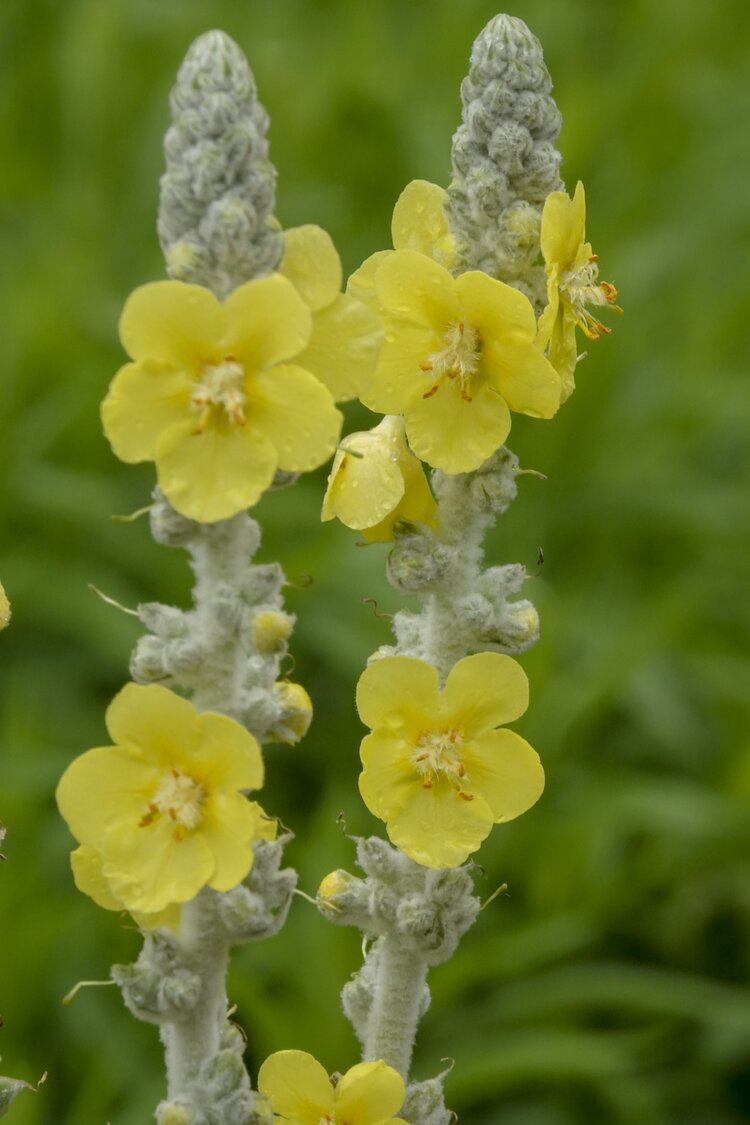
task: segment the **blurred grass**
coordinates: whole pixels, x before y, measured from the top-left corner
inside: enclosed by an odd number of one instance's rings
[[[532,681],[532,708],[518,728],[540,749],[548,774],[548,794],[530,815],[495,832],[479,856],[487,895],[506,880],[511,890],[488,907],[452,962],[433,972],[433,1005],[423,1024],[415,1069],[425,1077],[453,1057],[448,1101],[469,1125],[739,1125],[750,1101],[748,804],[750,789],[748,538],[749,327],[748,234],[750,8],[741,0],[708,3],[521,0],[515,8],[542,40],[564,118],[564,175],[587,184],[590,237],[627,311],[580,369],[579,390],[553,424],[516,420],[511,446],[549,481],[522,478],[521,496],[490,540],[492,561],[524,561],[533,572],[540,544],[547,561],[530,588],[544,621],[542,642],[523,659]],[[69,838],[54,809],[53,786],[70,758],[104,739],[103,709],[124,681],[137,626],[89,593],[88,582],[128,605],[157,598],[185,604],[190,584],[183,555],[155,547],[144,524],[112,524],[110,514],[138,509],[149,494],[153,469],[118,465],[100,434],[97,404],[120,361],[116,317],[131,287],[164,274],[154,230],[168,89],[189,41],[210,26],[224,27],[246,49],[272,120],[272,154],[279,170],[278,214],[285,225],[316,221],[332,232],[348,270],[388,240],[390,209],[402,186],[415,175],[447,183],[450,141],[471,41],[496,8],[482,0],[280,1],[254,5],[222,0],[4,0],[0,8],[0,299],[4,317],[0,441],[0,573],[14,604],[14,623],[0,641],[1,815],[9,829],[0,881],[2,1072],[49,1082],[12,1107],[17,1125],[132,1125],[149,1119],[162,1083],[156,1030],[131,1020],[114,989],[84,993],[67,1009],[59,1001],[77,979],[105,978],[111,962],[135,956],[137,935],[74,891],[68,865]],[[334,819],[343,810],[349,832],[379,830],[359,802],[353,686],[370,650],[388,639],[387,623],[361,602],[372,595],[385,613],[399,604],[382,578],[383,548],[361,549],[344,529],[316,523],[324,472],[260,503],[265,558],[280,558],[292,582],[297,672],[316,700],[317,720],[302,748],[270,750],[266,803],[298,832],[289,854],[310,893],[326,870],[352,862],[352,848]],[[301,899],[280,938],[237,953],[231,983],[254,1067],[272,1049],[312,1049],[331,1070],[356,1061],[355,1040],[338,1007],[337,990],[358,962],[357,935],[330,927]]]

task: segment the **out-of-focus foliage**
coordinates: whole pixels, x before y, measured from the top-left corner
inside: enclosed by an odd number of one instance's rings
[[[480,853],[487,896],[504,880],[511,889],[488,905],[454,960],[433,973],[433,1006],[423,1022],[415,1069],[426,1077],[454,1057],[447,1098],[468,1125],[739,1125],[750,1098],[750,921],[749,522],[750,346],[747,169],[750,165],[750,7],[742,0],[687,5],[683,0],[520,0],[515,8],[542,40],[564,118],[564,177],[586,182],[590,238],[627,312],[577,371],[578,391],[552,423],[515,419],[511,447],[549,479],[521,478],[521,496],[490,541],[492,561],[546,562],[528,587],[542,614],[542,642],[522,660],[532,682],[532,706],[517,728],[540,750],[548,772],[547,794],[530,814],[495,832]],[[75,892],[68,867],[69,838],[52,804],[55,782],[75,753],[104,741],[104,708],[123,683],[139,625],[90,593],[89,582],[126,604],[156,599],[185,603],[190,581],[183,555],[154,546],[144,522],[112,523],[147,502],[153,469],[116,463],[99,431],[98,403],[120,361],[115,322],[133,286],[164,275],[154,229],[168,89],[190,40],[211,26],[222,26],[246,49],[272,120],[271,151],[279,169],[278,215],[285,225],[316,221],[331,231],[349,270],[389,240],[390,208],[405,182],[417,176],[447,184],[450,138],[459,116],[458,88],[473,37],[496,8],[485,0],[274,0],[2,0],[0,7],[0,299],[3,316],[0,429],[0,574],[14,607],[13,623],[0,640],[0,817],[9,828],[0,878],[0,1051],[5,1072],[47,1084],[13,1104],[17,1125],[135,1125],[149,1119],[163,1084],[156,1031],[128,1016],[115,989],[89,990],[64,1009],[59,1000],[78,979],[100,978],[139,949],[134,931]],[[399,604],[381,576],[386,546],[357,547],[355,533],[317,522],[323,472],[260,504],[265,558],[280,557],[290,578],[289,604],[299,616],[294,677],[310,688],[318,717],[301,748],[270,748],[264,802],[298,833],[288,852],[310,893],[328,869],[352,863],[353,848],[335,818],[343,811],[348,832],[379,831],[356,795],[359,737],[352,690],[370,650],[388,639],[388,622],[362,600],[373,596],[384,614]],[[357,1058],[336,994],[359,957],[356,935],[330,926],[301,898],[280,938],[237,954],[229,989],[248,1034],[252,1068],[276,1048],[300,1047],[342,1072]],[[365,429],[369,415],[353,408],[348,428]]]

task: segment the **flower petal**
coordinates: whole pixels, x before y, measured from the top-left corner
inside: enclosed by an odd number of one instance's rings
[[[381,430],[382,423],[373,430],[351,434],[344,438],[335,456],[323,505],[322,517],[324,521],[337,517],[348,527],[359,530],[379,523],[387,517],[401,501],[405,488],[404,477],[398,462],[391,457],[393,443],[388,435]]]
[[[473,739],[464,749],[462,757],[467,770],[465,786],[469,793],[481,795],[491,809],[495,822],[508,821],[527,811],[540,797],[544,788],[544,772],[538,753],[522,738],[511,730],[495,730]]]
[[[174,824],[168,817],[159,817],[150,824],[136,827],[132,823],[116,823],[107,830],[102,843],[103,873],[113,893],[128,910],[151,913],[163,910],[170,904],[188,901],[205,885],[214,872],[214,857],[208,844],[200,832],[190,832],[182,838],[177,835]]]
[[[359,749],[364,769],[359,778],[359,790],[366,807],[376,816],[386,821],[407,803],[414,787],[420,783],[418,776],[410,761],[410,754],[413,749],[413,741],[401,734],[379,728],[364,738]]]
[[[137,823],[145,811],[158,779],[158,770],[132,749],[112,746],[91,749],[72,761],[63,774],[57,787],[56,796],[59,810],[74,836],[81,843],[98,849],[108,827],[114,823],[126,822],[130,825]]]
[[[260,748],[255,738],[240,724],[222,713],[204,712],[198,715],[200,730],[199,740],[189,760],[201,771],[207,785],[211,789],[218,787],[234,790],[261,788],[264,777],[264,767]],[[183,760],[188,761],[186,754]]]
[[[356,693],[356,706],[362,722],[370,728],[385,726],[395,732],[402,731],[407,727],[417,730],[429,723],[430,716],[436,715],[439,710],[439,680],[437,668],[416,658],[401,656],[391,656],[376,660],[366,668],[359,680]]]
[[[221,306],[211,291],[204,287],[171,280],[163,280],[140,286],[127,299],[121,318],[119,328],[122,345],[133,360],[146,360],[184,368],[197,373],[201,362],[214,362],[217,357],[216,346],[222,320]]]
[[[101,414],[104,431],[117,457],[125,462],[132,463],[154,459],[156,443],[161,432],[167,427],[185,417],[188,412],[191,384],[185,371],[168,369],[147,360],[125,366],[118,371],[101,406]]]
[[[424,363],[430,354],[439,350],[442,341],[431,327],[407,323],[392,317],[383,317],[385,339],[372,380],[361,393],[361,401],[371,410],[388,414],[400,414],[407,399],[413,394],[422,394],[429,390],[432,377],[419,366]]]
[[[393,254],[393,250],[385,250],[376,252],[368,257],[357,270],[352,273],[347,282],[347,293],[375,310],[379,308],[379,304],[375,290],[375,275],[384,261]]]
[[[101,856],[98,850],[87,845],[82,845],[71,853],[70,860],[76,887],[83,893],[91,897],[96,904],[102,908],[108,910],[120,911],[124,909],[122,903],[112,895],[109,885],[102,872]]]
[[[309,344],[298,358],[299,365],[309,371],[327,387],[336,401],[345,401],[354,398],[368,386],[374,374],[383,341],[383,331],[378,317],[367,305],[346,294],[341,294],[328,306],[315,315]]]
[[[536,335],[536,321],[532,305],[526,296],[516,289],[479,271],[470,271],[460,276],[456,281],[456,288],[464,307],[466,318],[479,334],[483,349],[492,343],[499,347],[505,342],[530,343]]]
[[[508,655],[488,652],[471,655],[459,660],[450,671],[441,698],[441,708],[446,718],[463,729],[467,738],[515,720],[527,710],[529,698],[528,679],[520,664]]]
[[[483,353],[482,366],[489,382],[505,399],[512,410],[538,418],[551,418],[560,406],[561,382],[560,376],[552,365],[537,348],[530,344],[505,343],[501,346],[490,343]]]
[[[214,871],[207,884],[220,893],[229,890],[241,882],[251,870],[253,859],[252,841],[256,838],[257,814],[249,801],[239,793],[214,792],[205,803],[199,831],[212,853],[214,864]]]
[[[579,180],[572,200],[563,192],[553,192],[548,195],[543,209],[540,236],[542,254],[548,266],[555,263],[562,269],[569,267],[575,260],[578,249],[585,237],[585,194],[583,185]]]
[[[167,765],[191,753],[200,738],[199,716],[192,704],[167,688],[157,684],[143,685],[128,682],[109,704],[105,718],[107,729],[114,743],[141,749],[145,763],[157,765]]]
[[[288,1120],[290,1125],[319,1125],[320,1119],[331,1113],[334,1105],[334,1092],[328,1076],[322,1065],[311,1054],[296,1050],[278,1051],[266,1059],[259,1069],[257,1082],[259,1092],[269,1099],[275,1114]]]
[[[435,184],[424,180],[416,179],[407,184],[398,199],[394,208],[391,227],[393,245],[395,249],[410,249],[432,257],[434,245],[447,236],[448,228],[444,209],[447,198],[446,190]]]
[[[416,862],[431,868],[454,867],[462,863],[475,851],[490,832],[493,822],[493,816],[485,800],[478,795],[472,800],[463,799],[444,776],[439,776],[429,789],[420,784],[413,787],[408,800],[387,822],[388,835],[394,844]]]
[[[335,300],[341,288],[343,276],[340,258],[330,235],[319,226],[308,224],[283,231],[284,253],[279,272],[291,281],[306,303],[314,311],[320,311]]]
[[[384,309],[388,312],[442,334],[449,324],[460,318],[460,304],[454,279],[446,269],[425,255],[412,250],[396,250],[380,265],[375,276],[375,292]]]
[[[335,407],[330,392],[309,372],[298,366],[282,365],[260,373],[250,384],[248,400],[248,416],[257,430],[276,450],[279,468],[289,471],[309,471],[320,466],[333,454],[339,438],[343,417]]]
[[[223,306],[224,330],[222,337],[225,353],[230,354],[249,371],[256,372],[297,356],[306,346],[310,337],[312,318],[309,308],[290,280],[278,273],[244,283],[230,294]]]
[[[165,431],[157,443],[156,460],[160,487],[176,510],[187,517],[205,524],[228,518],[255,504],[270,483],[278,464],[278,456],[272,444],[251,421],[247,426],[239,426],[226,419],[211,420],[202,431],[196,432],[195,418],[189,418]]]
[[[448,473],[461,473],[474,470],[503,444],[511,428],[510,410],[503,396],[479,381],[472,389],[472,400],[467,401],[461,397],[459,385],[455,379],[444,382],[435,394],[428,398],[420,391],[409,396],[404,408],[409,443],[415,454],[433,467]]]
[[[351,1067],[337,1084],[335,1092],[335,1110],[337,1120],[358,1125],[380,1125],[385,1120],[393,1117],[403,1103],[405,1092],[404,1082],[400,1074],[382,1060],[371,1062],[364,1062]]]

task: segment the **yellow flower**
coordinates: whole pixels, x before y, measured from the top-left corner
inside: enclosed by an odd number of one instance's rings
[[[420,462],[409,450],[405,438],[403,420],[398,416],[388,415],[373,430],[349,434],[341,444],[335,456],[323,504],[321,517],[323,521],[337,517],[348,527],[361,531],[368,542],[386,542],[393,538],[394,526],[399,520],[434,525],[437,507]]]
[[[593,254],[591,245],[585,241],[585,195],[583,185],[579,180],[572,200],[563,192],[553,192],[546,198],[541,225],[541,247],[547,274],[547,305],[539,320],[538,343],[562,378],[561,402],[565,401],[575,389],[574,374],[577,358],[575,329],[577,324],[590,341],[612,331],[587,309],[586,305],[603,306],[611,304],[615,312],[623,312],[614,302],[618,293],[613,284],[598,281],[597,256]]]
[[[512,731],[494,729],[521,716],[528,706],[528,681],[520,665],[507,655],[483,653],[462,658],[452,669],[441,693],[437,670],[426,662],[408,657],[385,657],[371,664],[361,676],[357,691],[357,705],[361,720],[373,730],[362,742],[361,757],[364,767],[358,786],[368,809],[385,822],[391,841],[416,862],[432,868],[458,866],[481,845],[493,824],[513,819],[531,807],[543,792],[544,774],[538,755],[526,741]]]
[[[9,623],[11,616],[11,606],[1,582],[0,584],[0,630],[4,629]]]
[[[330,237],[321,227],[306,225],[284,231],[284,256],[279,271],[291,280],[312,312],[312,330],[308,345],[298,357],[299,364],[314,374],[330,391],[337,402],[355,398],[370,379],[375,368],[383,337],[379,320],[372,310],[352,295],[340,292],[343,274],[340,258]]]
[[[394,1116],[403,1103],[405,1092],[404,1082],[399,1073],[381,1060],[357,1064],[348,1070],[334,1087],[322,1065],[311,1054],[296,1050],[286,1050],[274,1053],[261,1065],[258,1076],[258,1090],[270,1101],[274,1114],[274,1125],[406,1125],[403,1120]]]
[[[504,443],[511,426],[510,410],[541,418],[553,417],[560,403],[560,376],[534,345],[536,322],[530,302],[521,292],[476,270],[454,277],[438,263],[415,251],[399,250],[389,255],[376,270],[374,286],[383,314],[386,338],[374,379],[362,400],[370,409],[389,414],[403,413],[410,447],[419,458],[449,474],[475,470]]]
[[[208,289],[175,281],[154,282],[136,289],[127,300],[119,326],[123,346],[133,360],[119,371],[102,406],[103,427],[117,456],[126,462],[156,461],[159,485],[176,510],[203,523],[228,518],[258,501],[277,469],[298,472],[317,468],[334,452],[342,420],[327,389],[304,367],[289,362],[307,347],[311,329],[311,312],[289,280],[277,274],[240,285],[222,305]]]
[[[243,791],[263,784],[263,761],[256,741],[242,726],[226,716],[209,712],[199,713],[189,702],[161,686],[128,684],[112,701],[106,715],[107,729],[115,745],[89,750],[71,763],[56,789],[59,809],[81,847],[73,855],[73,871],[78,887],[104,907],[152,915],[190,899],[205,885],[222,892],[231,889],[247,875],[253,862],[252,842],[265,833],[262,811],[245,798]]]
[[[409,183],[402,192],[394,207],[391,229],[394,250],[408,249],[424,254],[450,269],[454,260],[454,246],[445,215],[446,191],[437,185],[423,180],[414,180]],[[346,291],[377,310],[378,304],[374,289],[374,278],[378,268],[393,251],[387,250],[372,254],[349,279]]]

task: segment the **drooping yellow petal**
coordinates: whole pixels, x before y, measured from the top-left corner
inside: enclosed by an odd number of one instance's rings
[[[527,811],[540,797],[544,788],[544,773],[539,756],[529,743],[514,732],[504,729],[489,732],[472,739],[464,750],[463,759],[467,772],[466,789],[473,794],[480,794],[491,810],[495,822],[508,821]]]
[[[319,1125],[321,1119],[332,1113],[334,1105],[334,1092],[325,1069],[311,1054],[297,1050],[286,1050],[275,1053],[265,1060],[258,1072],[258,1089],[270,1102],[275,1115],[288,1121],[290,1125]]]
[[[1,582],[0,584],[0,630],[5,628],[9,623],[11,616],[11,606]]]
[[[340,1122],[350,1122],[354,1125],[379,1125],[392,1117],[402,1106],[405,1094],[404,1082],[400,1074],[381,1060],[357,1064],[349,1069],[336,1086],[335,1095],[336,1119]]]
[[[388,834],[393,843],[416,862],[431,868],[454,867],[462,863],[475,851],[490,832],[494,818],[485,800],[477,795],[471,800],[463,799],[445,776],[439,775],[429,789],[418,783],[411,788],[408,801],[387,821]]]
[[[323,504],[322,520],[338,518],[348,527],[359,530],[378,524],[390,514],[403,498],[405,487],[403,474],[397,459],[392,456],[393,440],[389,431],[384,429],[382,423],[373,430],[351,434],[343,439],[334,459]]]
[[[387,729],[378,729],[364,738],[360,750],[360,756],[364,769],[359,778],[359,791],[366,806],[375,815],[386,822],[409,801],[414,786],[421,783],[410,760],[415,739],[406,732]]]
[[[435,246],[443,243],[448,235],[448,227],[444,208],[447,197],[445,190],[434,183],[417,179],[407,184],[398,199],[394,208],[391,228],[393,245],[396,250],[405,249],[413,250],[432,257]]]
[[[247,282],[233,291],[223,305],[224,329],[222,337],[225,354],[230,354],[249,371],[257,372],[296,357],[308,344],[312,326],[311,311],[290,280],[278,274],[272,275]]]
[[[332,303],[339,294],[343,276],[340,258],[330,235],[318,226],[309,224],[283,231],[284,253],[279,272],[290,280],[308,305],[314,311],[319,311]]]
[[[413,250],[397,250],[382,262],[375,275],[374,284],[377,297],[384,309],[391,314],[441,333],[449,323],[458,319],[460,314],[460,305],[454,280],[448,271],[430,258]]]
[[[557,263],[562,270],[574,263],[580,245],[585,239],[585,194],[583,185],[579,180],[572,200],[563,192],[554,192],[548,195],[543,209],[540,240],[542,253],[546,263]]]
[[[435,526],[437,521],[437,505],[426,478],[420,461],[411,455],[411,463],[404,467],[404,493],[402,498],[386,518],[376,525],[362,529],[363,538],[369,543],[386,542],[393,540],[396,526],[401,522],[407,522]]]
[[[292,365],[282,365],[261,373],[253,380],[249,400],[248,415],[253,425],[274,448],[278,459],[278,467],[287,471],[308,471],[320,466],[333,454],[339,438],[343,417],[335,407],[330,392],[312,374],[300,367]]]
[[[147,754],[150,765],[169,764],[178,756],[192,753],[200,738],[200,720],[195,708],[184,698],[158,684],[142,685],[128,682],[110,703],[105,716],[106,727],[114,742]]]
[[[222,322],[222,309],[216,297],[206,288],[177,281],[163,280],[140,286],[127,299],[120,321],[120,336],[122,345],[133,360],[146,360],[184,369],[188,372],[197,373],[201,362],[206,363],[214,362],[217,357],[216,345]]]
[[[204,836],[198,832],[189,832],[181,838],[170,818],[163,816],[143,826],[117,822],[107,829],[102,844],[102,870],[114,895],[130,910],[152,913],[165,909],[169,904],[189,901],[205,885],[214,873],[215,865],[213,854]]]
[[[457,380],[446,380],[436,393],[427,398],[419,390],[407,399],[404,410],[409,443],[415,454],[433,467],[448,473],[462,473],[474,470],[503,444],[511,428],[510,412],[504,397],[485,384],[479,383],[473,388],[471,401],[466,401],[461,395]]]
[[[256,503],[271,481],[279,463],[277,451],[252,418],[245,426],[238,426],[221,417],[197,432],[195,416],[171,427],[162,434],[157,445],[156,457],[159,485],[175,509],[187,517],[203,523],[209,523],[230,517]]]
[[[105,878],[102,871],[101,856],[98,850],[88,845],[82,845],[71,853],[70,860],[76,887],[83,893],[89,896],[99,906],[104,909],[114,911],[120,911],[124,909],[123,905],[112,893],[108,882]]]
[[[441,711],[447,720],[461,727],[468,738],[515,720],[527,710],[529,698],[528,679],[520,664],[508,655],[486,652],[468,656],[458,661],[449,672],[441,698]]]
[[[118,371],[101,406],[101,414],[104,431],[117,457],[129,464],[153,459],[159,435],[167,427],[184,418],[188,411],[192,383],[183,369],[173,370],[146,360],[126,365]]]
[[[366,668],[359,680],[356,693],[356,706],[362,722],[370,728],[385,726],[395,732],[422,725],[425,714],[437,713],[439,681],[437,669],[423,661],[407,656],[389,656],[375,661]]]
[[[96,748],[88,751],[72,761],[61,778],[56,791],[56,799],[61,813],[75,838],[81,843],[98,848],[107,827],[113,823],[136,823],[146,810],[158,777],[156,767],[144,761],[140,753],[132,749],[115,746]]]
[[[264,777],[264,767],[260,748],[255,738],[240,724],[220,713],[204,712],[199,715],[200,736],[194,751],[189,757],[185,755],[183,760],[193,762],[211,788],[221,787],[233,790],[261,788]]]
[[[328,306],[315,314],[309,344],[297,359],[300,366],[309,371],[327,387],[336,401],[346,401],[356,397],[367,388],[373,377],[383,340],[383,332],[379,319],[371,308],[348,294],[341,294]]]

